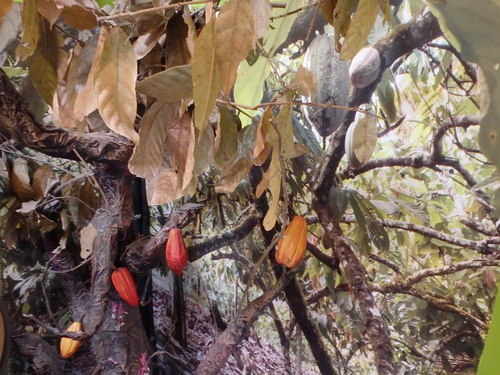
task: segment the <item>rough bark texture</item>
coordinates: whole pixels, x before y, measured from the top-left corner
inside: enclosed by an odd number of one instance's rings
[[[219,335],[194,373],[196,375],[217,375],[226,362],[229,357],[234,351],[243,338],[247,336],[249,329],[252,325],[269,305],[278,295],[283,289],[292,274],[288,273],[278,280],[278,282],[259,297],[248,305],[244,310],[239,313],[223,333]]]
[[[4,71],[0,68],[0,135],[8,139],[14,140],[19,147],[28,147],[48,155],[74,160],[80,160],[80,157],[87,162],[99,162],[111,165],[126,165],[132,153],[133,143],[127,139],[115,133],[82,133],[39,123],[30,111]]]
[[[392,346],[390,340],[388,331],[384,324],[381,314],[377,307],[368,285],[366,271],[360,261],[347,242],[343,235],[339,226],[333,223],[329,214],[324,205],[316,205],[316,210],[320,219],[321,223],[326,230],[325,232],[339,256],[343,270],[362,313],[363,323],[372,346],[375,359],[375,365],[379,374],[394,374],[396,370],[392,355]]]

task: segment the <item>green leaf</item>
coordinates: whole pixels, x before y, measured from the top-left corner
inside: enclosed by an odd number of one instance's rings
[[[328,204],[327,208],[330,213],[335,220],[341,220],[347,208],[349,201],[350,197],[349,190],[336,187],[332,187],[329,192],[328,200]]]
[[[486,341],[479,364],[477,375],[494,375],[498,374],[498,360],[500,344],[500,288],[498,284],[495,305]]]
[[[482,152],[498,167],[500,167],[500,116],[500,107],[496,104],[500,102],[500,69],[498,69],[498,58],[500,51],[498,44],[500,37],[500,8],[497,0],[483,0],[479,6],[466,0],[455,0],[446,2],[433,0],[428,2],[431,10],[439,20],[440,26],[448,40],[461,52],[464,58],[472,62],[478,63],[481,68],[482,73],[479,78],[479,84],[481,99],[480,105],[482,117],[479,141]]]

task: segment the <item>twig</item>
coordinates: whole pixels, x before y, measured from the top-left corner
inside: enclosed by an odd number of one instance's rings
[[[212,3],[219,0],[202,0],[200,1],[187,1],[178,3],[143,9],[136,11],[119,13],[112,15],[100,17],[97,18],[98,22],[102,23],[103,21],[107,21],[116,19],[124,17],[132,17],[145,14],[162,10],[173,9],[177,9],[185,5],[194,5],[199,4]]]

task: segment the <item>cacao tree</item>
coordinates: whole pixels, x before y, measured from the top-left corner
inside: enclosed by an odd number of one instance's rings
[[[3,282],[0,309],[0,372],[15,374],[416,374],[475,373],[490,325],[499,271],[499,199],[498,54],[500,7],[497,1],[485,0],[480,7],[467,0],[443,2],[435,0],[289,0],[281,3],[267,0],[189,1],[158,0],[1,0],[0,7],[0,240]],[[484,358],[480,368],[486,368],[494,355]],[[491,333],[487,348],[499,344]]]

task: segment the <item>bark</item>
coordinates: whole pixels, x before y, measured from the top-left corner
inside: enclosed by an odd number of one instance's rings
[[[85,332],[90,335],[90,342],[97,364],[95,374],[104,375],[119,374],[136,375],[140,366],[140,357],[149,353],[148,342],[142,325],[138,307],[132,307],[122,301],[111,287],[110,277],[118,256],[124,249],[133,236],[133,232],[131,192],[131,175],[118,169],[102,168],[97,175],[100,186],[104,194],[101,198],[100,206],[91,222],[97,231],[92,252],[92,283],[86,299],[79,305],[73,307],[73,317],[77,319],[81,318]]]
[[[355,89],[351,95],[348,106],[355,108],[370,101],[384,70],[390,67],[398,58],[432,40],[438,37],[442,34],[437,20],[429,11],[425,11],[406,24],[402,26],[385,38],[376,43],[373,47],[379,51],[381,58],[381,67],[378,79],[368,86],[360,89]],[[355,115],[355,111],[350,111],[346,115],[341,126],[332,138],[324,155],[324,158],[320,166],[314,183],[313,190],[317,198],[322,201],[326,201],[341,159],[345,152],[344,146],[347,129],[354,119]]]
[[[322,375],[330,375],[336,373],[332,365],[332,361],[322,341],[318,330],[309,316],[306,302],[302,291],[298,282],[295,277],[284,289],[287,302],[300,328],[304,333],[316,363]],[[268,203],[266,198],[263,194],[255,203],[258,212],[261,217],[264,217],[264,213],[269,209]],[[253,167],[250,172],[250,182],[254,189],[258,184],[263,176],[257,167]],[[266,247],[271,243],[276,232],[276,228],[270,231],[266,231],[261,225],[261,231],[263,235]],[[273,265],[273,270],[277,278],[281,277],[282,269],[275,261],[272,252],[271,252],[271,261]]]
[[[249,329],[252,325],[269,305],[281,292],[291,276],[291,272],[286,274],[274,285],[259,297],[250,303],[244,310],[239,313],[223,333],[219,335],[208,351],[204,359],[199,365],[194,374],[197,375],[216,375],[220,373],[220,370],[224,365],[229,357],[235,350],[238,344],[247,336]]]
[[[20,328],[17,332],[13,334],[13,341],[18,348],[19,352],[23,355],[30,358],[33,364],[33,367],[37,374],[42,375],[54,375],[63,373],[63,362],[61,358],[54,347],[37,335],[24,331],[24,328]]]
[[[378,374],[394,374],[396,370],[392,354],[392,345],[389,337],[389,333],[384,323],[380,312],[371,293],[367,279],[366,271],[361,263],[359,259],[353,251],[344,237],[338,224],[333,222],[327,210],[325,205],[316,204],[315,207],[322,225],[325,229],[325,235],[329,237],[330,242],[334,244],[334,248],[338,254],[346,277],[361,311],[363,324],[370,340],[375,359],[375,364]]]
[[[19,147],[28,147],[45,154],[57,157],[80,161],[80,157],[87,162],[98,162],[116,166],[125,166],[131,156],[133,148],[133,143],[127,139],[113,132],[105,133],[82,133],[39,123],[30,111],[4,71],[0,68],[0,135],[8,139],[12,139]]]

